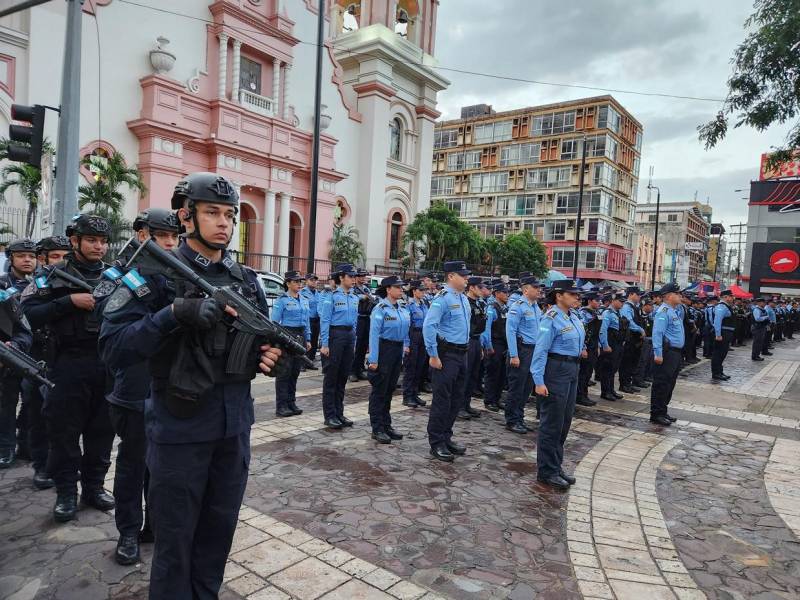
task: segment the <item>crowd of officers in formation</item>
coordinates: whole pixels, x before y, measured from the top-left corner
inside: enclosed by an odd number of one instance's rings
[[[139,561],[139,544],[155,542],[149,595],[154,599],[217,598],[247,479],[254,412],[250,381],[259,372],[276,377],[276,415],[297,416],[296,387],[301,370],[323,367],[323,425],[333,431],[354,425],[345,415],[344,397],[347,381],[369,380],[369,417],[373,440],[384,445],[404,438],[392,425],[391,402],[402,372],[402,404],[412,408],[426,407],[420,392],[432,392],[427,432],[432,457],[449,463],[468,449],[453,438],[456,420],[480,418],[471,398],[482,398],[487,411],[504,412],[506,429],[521,436],[536,429],[538,481],[564,491],[576,480],[562,468],[564,445],[576,405],[593,406],[587,390],[599,379],[602,399],[614,401],[629,393],[651,386],[651,421],[666,427],[675,420],[666,411],[681,365],[695,363],[698,346],[711,359],[713,380],[728,379],[722,367],[728,350],[751,336],[753,361],[798,329],[799,305],[771,297],[743,303],[724,290],[718,299],[692,297],[671,284],[647,294],[634,287],[617,294],[608,289],[582,291],[567,279],[545,287],[529,273],[521,273],[512,287],[507,280],[474,277],[462,261],[445,262],[441,282],[428,277],[406,282],[396,276],[384,277],[373,294],[366,271],[338,264],[325,287],[313,273],[285,272],[285,293],[275,301],[269,317],[305,343],[306,357],[294,355],[265,343],[256,347],[248,374],[235,374],[225,365],[232,348],[234,309],[220,305],[187,280],[104,262],[111,235],[110,222],[99,216],[79,215],[62,236],[12,242],[6,249],[8,270],[0,279],[0,340],[46,363],[51,388],[4,369],[0,410],[0,468],[10,467],[17,458],[31,460],[35,488],[57,490],[53,516],[60,523],[77,517],[79,484],[85,506],[114,513],[120,536],[114,558],[122,565]],[[238,212],[239,197],[230,182],[214,173],[195,173],[178,182],[169,209],[147,208],[133,223],[138,242],[156,243],[214,286],[230,286],[266,314],[267,301],[254,271],[237,263],[227,251]],[[115,435],[120,438],[112,496],[103,488]],[[525,405],[536,403],[538,427],[524,420]]]

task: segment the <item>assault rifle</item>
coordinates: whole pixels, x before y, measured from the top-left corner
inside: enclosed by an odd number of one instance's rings
[[[217,287],[208,282],[172,253],[163,249],[150,239],[143,242],[131,238],[121,250],[118,256],[118,263],[126,269],[136,268],[140,274],[161,274],[170,279],[182,279],[194,285],[209,297],[215,299],[221,307],[229,306],[238,313],[231,325],[237,330],[226,366],[226,373],[230,375],[246,375],[245,368],[253,351],[264,343],[280,347],[301,359],[308,366],[314,366],[305,355],[306,347],[293,334],[261,313],[256,306],[231,286]]]
[[[37,361],[30,356],[14,347],[0,342],[0,365],[25,378],[32,379],[52,389],[56,385],[45,377],[46,367],[44,361]]]
[[[87,282],[77,277],[72,275],[61,269],[53,266],[49,271],[46,279],[48,281],[53,278],[59,279],[79,289],[84,290],[89,293],[93,293],[93,287]]]

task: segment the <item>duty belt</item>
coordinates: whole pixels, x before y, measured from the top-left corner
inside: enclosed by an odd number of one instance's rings
[[[555,353],[548,353],[548,360],[552,360],[561,362],[565,362],[578,363],[580,359],[578,356],[571,356]]]
[[[330,330],[343,331],[352,331],[353,328],[350,326],[346,326],[343,325],[339,326],[330,326]]]
[[[535,346],[535,343],[527,343],[523,341],[523,338],[519,337],[517,339],[517,345],[520,346],[527,348],[531,348]]]
[[[390,340],[385,338],[380,338],[380,343],[383,344],[387,344],[391,346],[395,346],[402,347],[403,343],[403,341],[394,340]]]
[[[440,349],[445,350],[453,351],[461,353],[466,353],[468,349],[468,344],[462,344],[452,343],[445,340],[441,338],[437,338],[437,344]]]

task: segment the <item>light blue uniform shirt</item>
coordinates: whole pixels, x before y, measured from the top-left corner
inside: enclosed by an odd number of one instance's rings
[[[510,306],[514,304],[523,298],[521,291],[515,291],[510,294],[508,303],[509,305]]]
[[[530,369],[535,385],[544,385],[544,374],[549,352],[568,356],[579,357],[584,348],[585,338],[585,329],[579,316],[573,310],[565,314],[560,308],[554,307],[547,311],[540,319],[536,343]]]
[[[397,303],[393,305],[388,299],[384,298],[373,308],[370,316],[369,347],[368,364],[375,364],[379,362],[379,348],[381,339],[393,341],[402,341],[404,348],[409,348],[410,344],[409,334],[410,318],[408,310]]]
[[[348,326],[355,329],[357,318],[358,297],[353,294],[345,291],[340,287],[330,293],[322,302],[320,306],[320,347],[327,347],[329,344],[330,326]]]
[[[707,327],[713,327],[713,320],[714,306],[707,306],[704,310],[705,322]]]
[[[754,321],[759,322],[765,322],[770,320],[768,312],[766,308],[762,308],[756,305],[757,306],[753,306],[752,311]]]
[[[727,304],[723,302],[719,302],[714,309],[714,327],[715,335],[719,337],[722,335],[722,329],[732,330],[736,329],[732,326],[722,326],[722,321],[724,318],[732,316],[730,309]]]
[[[662,304],[656,313],[654,321],[652,340],[655,357],[663,357],[663,350],[664,340],[668,341],[671,347],[676,348],[683,348],[685,337],[683,322],[676,310],[666,304]]]
[[[429,309],[423,299],[419,301],[410,298],[406,306],[410,314],[410,326],[416,328],[422,328],[426,316]]]
[[[508,347],[509,357],[514,358],[518,357],[517,337],[521,338],[524,344],[535,344],[537,339],[540,319],[542,318],[542,312],[536,301],[530,302],[527,298],[523,298],[510,305],[506,321],[506,338]]]
[[[637,324],[634,319],[634,306],[629,302],[631,301],[626,301],[620,310],[620,315],[628,319],[630,331],[644,335],[644,329]]]
[[[447,285],[441,293],[434,298],[425,319],[423,327],[423,334],[426,350],[430,357],[438,357],[438,351],[437,336],[448,342],[456,344],[467,344],[469,339],[470,318],[471,310],[465,294],[456,292]]]
[[[771,306],[767,305],[766,308],[767,313],[769,317],[770,322],[774,324],[775,323],[777,322],[776,315],[774,310]]]
[[[614,308],[608,307],[603,313],[602,318],[602,322],[599,335],[601,349],[610,346],[608,340],[608,330],[611,329],[619,330],[620,326],[619,313]]]
[[[275,302],[272,308],[271,318],[275,322],[287,327],[302,327],[304,330],[304,340],[309,342],[311,338],[309,316],[310,311],[307,300],[301,296],[293,297],[287,293],[280,296]]]
[[[309,307],[309,318],[311,319],[319,317],[319,313],[318,306],[320,297],[320,293],[316,289],[312,289],[307,286],[301,289],[300,294],[307,300]]]

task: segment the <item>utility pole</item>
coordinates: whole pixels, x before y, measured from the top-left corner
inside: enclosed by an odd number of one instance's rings
[[[308,273],[314,273],[317,211],[318,205],[319,167],[321,124],[321,94],[325,14],[325,0],[319,0],[318,7],[318,15],[316,69],[313,140],[312,151],[311,186],[310,194],[309,239],[307,269]]]
[[[656,213],[654,236],[653,261],[652,264],[651,289],[655,291],[656,270],[657,260],[658,238],[660,211],[660,188],[651,184],[648,184],[648,190],[653,189],[657,190]]]
[[[575,234],[575,244],[573,268],[573,282],[577,282],[577,274],[579,258],[580,228],[582,213],[582,203],[584,191],[584,172],[586,164],[586,135],[584,134],[582,142],[582,153],[579,174],[579,192],[576,221]]]
[[[739,223],[734,225],[731,225],[731,229],[737,229],[737,233],[735,234],[737,237],[737,247],[738,245],[737,254],[736,281],[736,285],[741,285],[741,260],[742,250],[741,252],[742,236],[743,235],[742,229],[747,227],[747,223]]]
[[[67,22],[62,75],[60,117],[58,135],[56,177],[54,189],[54,235],[63,235],[68,222],[78,211],[77,195],[78,191],[79,163],[81,56],[82,21],[82,8],[83,0],[67,0]]]

